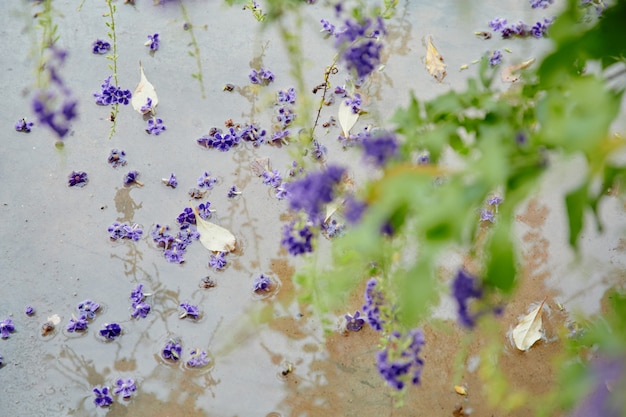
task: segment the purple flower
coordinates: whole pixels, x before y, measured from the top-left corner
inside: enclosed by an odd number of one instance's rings
[[[253,291],[258,293],[259,292],[265,292],[270,291],[272,284],[272,283],[271,279],[267,276],[263,274],[261,274],[253,280]]]
[[[140,241],[143,231],[137,223],[132,226],[129,225],[131,224],[115,222],[108,227],[109,236],[111,240],[126,239],[130,239],[134,241]]]
[[[149,97],[148,97],[145,104],[140,108],[141,113],[145,114],[153,110],[152,101],[153,100]]]
[[[377,137],[365,139],[361,142],[364,150],[364,155],[366,159],[372,161],[376,166],[381,167],[390,159],[396,156],[398,152],[398,146],[397,139],[391,134],[385,133]]]
[[[105,54],[110,50],[111,46],[108,42],[99,39],[95,41],[94,40],[92,47],[92,52],[95,54]]]
[[[288,193],[287,188],[288,183],[287,182],[283,182],[276,188],[276,192],[275,197],[280,200],[284,199],[288,197]]]
[[[220,252],[216,255],[211,253],[211,258],[209,262],[209,266],[214,269],[219,270],[221,270],[225,268],[227,264],[227,260],[225,258],[226,253],[224,252]]]
[[[335,33],[335,25],[334,25],[327,20],[325,19],[321,19],[320,22],[322,26],[322,32],[326,32],[331,35],[334,35]]]
[[[101,91],[93,94],[95,98],[96,104],[105,106],[108,105],[122,104],[127,105],[130,101],[132,94],[128,89],[124,90],[116,86],[111,84],[112,76],[108,76],[101,85]]]
[[[101,336],[107,339],[108,340],[113,340],[119,336],[120,336],[121,332],[121,326],[117,323],[105,323],[99,332]]]
[[[355,93],[353,97],[348,97],[345,101],[346,106],[351,107],[352,113],[357,114],[361,111],[361,107],[362,103],[361,95],[359,93]]]
[[[179,341],[174,339],[170,339],[163,348],[161,352],[162,357],[167,360],[170,360],[175,362],[179,360],[181,356],[182,352],[182,346]]]
[[[545,18],[543,22],[537,22],[531,27],[530,32],[534,37],[539,38],[545,36],[549,27],[553,22],[554,19]]]
[[[130,298],[133,307],[138,304],[144,300],[145,296],[143,292],[143,284],[139,283],[136,288],[131,291]]]
[[[154,117],[147,121],[147,125],[146,129],[145,129],[147,133],[155,135],[158,135],[167,129],[163,123],[163,119]]]
[[[77,307],[78,310],[81,315],[85,315],[88,319],[92,319],[95,317],[96,313],[100,307],[100,305],[89,299],[86,299],[78,304]]]
[[[195,348],[190,351],[191,358],[187,361],[187,366],[197,368],[206,366],[210,362],[206,351]]]
[[[243,140],[247,141],[252,143],[254,147],[258,147],[265,142],[265,138],[267,134],[266,130],[260,128],[253,124],[249,125],[246,125],[241,131],[239,135]]]
[[[336,86],[334,92],[334,94],[339,95],[343,97],[347,97],[347,92],[345,86],[345,85],[343,86]]]
[[[313,234],[310,227],[306,225],[300,229],[295,230],[295,221],[287,225],[284,225],[283,232],[283,238],[281,242],[281,245],[287,248],[288,253],[295,256],[311,252],[313,251],[312,242]]]
[[[226,152],[238,142],[238,139],[234,131],[235,130],[231,128],[228,133],[216,132],[212,139],[212,147],[221,151],[222,152]]]
[[[422,348],[425,342],[423,332],[419,329],[413,329],[405,335],[395,332],[390,335],[388,343],[384,350],[378,352],[377,357],[377,366],[379,372],[389,385],[397,390],[403,390],[408,379],[414,385],[419,384],[424,361],[419,356]],[[408,346],[401,351],[397,353],[398,346]]]
[[[162,182],[167,186],[168,186],[172,188],[176,188],[178,185],[178,183],[176,177],[174,173],[171,173],[169,179],[165,178],[162,179]]]
[[[507,20],[502,18],[497,17],[493,19],[493,20],[488,23],[489,27],[496,32],[500,32],[506,28]]]
[[[168,233],[170,229],[168,225],[162,226],[159,224],[155,224],[154,228],[151,230],[150,234],[153,240],[159,247],[168,248],[174,240],[174,237],[169,234]]]
[[[319,160],[323,159],[327,152],[327,147],[319,142],[318,140],[313,140],[311,144],[312,146],[312,155],[315,159]]]
[[[287,144],[288,142],[290,131],[287,129],[282,129],[284,130],[279,130],[275,131],[272,137],[271,141],[274,142],[278,142]]]
[[[480,221],[488,221],[493,223],[495,218],[495,216],[494,212],[488,209],[481,209],[480,214]]]
[[[122,166],[126,165],[127,161],[125,159],[125,155],[126,157],[125,151],[116,149],[112,149],[109,156],[107,160],[108,162],[113,168],[117,168],[118,166]]]
[[[105,407],[111,405],[113,401],[112,397],[109,395],[110,391],[108,386],[101,387],[94,387],[92,391],[96,397],[94,400],[95,405],[99,407]]]
[[[265,171],[262,173],[263,181],[264,184],[272,186],[274,188],[278,187],[282,182],[282,177],[278,170],[274,170],[272,171]]]
[[[283,107],[278,108],[277,120],[280,125],[284,129],[290,125],[295,119],[296,115],[291,108],[286,106],[281,106]]]
[[[29,305],[30,306],[26,306],[25,310],[25,314],[28,316],[33,316],[31,315],[35,314],[35,311],[33,307]]]
[[[113,390],[115,395],[120,395],[124,398],[131,398],[132,393],[136,391],[136,386],[134,380],[130,378],[126,379],[121,378],[116,380],[117,387]]]
[[[275,77],[272,71],[263,68],[258,69],[252,69],[249,75],[250,82],[254,84],[258,84],[267,85],[272,82],[273,82]]]
[[[428,152],[423,152],[425,153],[420,154],[417,159],[417,165],[427,165],[431,162],[430,160],[430,156]]]
[[[622,356],[617,355],[610,357],[605,354],[600,353],[597,357],[593,358],[588,365],[587,372],[587,380],[588,392],[569,417],[586,417],[590,416],[617,417],[623,416],[623,409],[619,408],[620,401],[624,398],[618,393],[621,391],[611,389],[611,387],[616,387],[623,383],[626,372],[626,359]]]
[[[545,9],[551,4],[553,4],[554,0],[529,0],[530,3],[532,8],[540,8]]]
[[[211,203],[208,201],[198,205],[197,210],[197,211],[199,215],[202,219],[206,220],[210,218],[214,210],[211,210],[210,207]]]
[[[495,196],[487,200],[487,204],[490,205],[497,206],[501,204],[503,200],[501,197]]]
[[[123,180],[124,186],[130,186],[134,184],[139,185],[137,186],[142,186],[144,185],[137,180],[140,174],[138,171],[134,170],[133,171],[129,171],[125,176]]]
[[[178,223],[183,227],[196,224],[196,218],[193,209],[190,207],[185,207],[182,212],[178,215],[177,220]]]
[[[500,50],[493,50],[489,55],[489,64],[492,68],[493,67],[500,64],[502,61],[502,54]]]
[[[470,328],[474,326],[478,315],[469,313],[469,300],[473,298],[476,299],[480,299],[483,293],[481,288],[478,286],[477,279],[461,268],[459,269],[455,278],[452,284],[452,296],[456,299],[458,306],[457,310],[460,323],[464,326]]]
[[[88,181],[88,177],[86,172],[80,171],[72,171],[70,175],[69,174],[68,185],[71,187],[75,186],[82,187],[86,185]]]
[[[159,34],[157,33],[152,34],[154,35],[149,35],[147,36],[148,40],[144,45],[149,46],[151,52],[154,52],[158,50],[160,45],[159,44],[160,40],[159,39]]]
[[[87,316],[83,314],[81,314],[77,319],[74,315],[70,318],[70,322],[66,327],[68,332],[70,332],[83,331],[87,329],[88,325]]]
[[[236,186],[234,185],[230,187],[230,188],[227,195],[228,198],[233,198],[236,196],[241,194],[241,192],[237,190]]]
[[[133,311],[130,315],[134,318],[140,317],[141,318],[146,318],[150,311],[151,311],[151,307],[148,303],[144,302],[140,302],[138,303],[133,305]]]
[[[346,225],[338,223],[335,219],[330,220],[332,221],[322,223],[322,230],[328,238],[333,238],[340,235]]]
[[[308,215],[310,220],[316,223],[318,222],[323,205],[332,201],[334,197],[334,189],[340,182],[346,169],[333,165],[329,165],[325,171],[311,172],[301,179],[289,183],[288,188],[288,197],[290,201],[290,208],[293,210],[304,210]]]
[[[198,306],[185,302],[184,302],[180,304],[180,306],[183,310],[179,316],[179,318],[183,318],[190,317],[194,319],[198,319],[200,312]]]
[[[209,172],[205,171],[200,177],[198,177],[197,183],[198,187],[203,188],[212,189],[215,184],[216,184],[217,180],[217,178],[213,177],[211,177]]]
[[[11,318],[7,318],[7,319],[0,321],[0,337],[3,339],[7,339],[9,336],[11,332],[12,334],[15,330],[12,319]]]
[[[349,223],[355,224],[359,222],[367,206],[365,202],[357,200],[353,196],[349,196],[345,201],[345,207],[344,214]]]
[[[173,263],[177,263],[179,264],[184,262],[183,256],[185,252],[185,249],[174,243],[169,249],[164,250],[164,256],[168,262]]]
[[[30,133],[31,131],[32,126],[34,126],[34,122],[27,122],[25,118],[21,118],[23,119],[18,120],[15,125],[15,130],[19,132]]]
[[[295,89],[292,87],[287,90],[279,90],[277,93],[277,98],[278,102],[283,103],[287,103],[294,104],[296,99],[296,96]]]
[[[357,310],[353,316],[349,314],[344,315],[347,323],[346,324],[346,329],[349,331],[355,332],[360,331],[364,324],[365,324],[365,320],[364,319],[360,317],[360,312]]]
[[[347,70],[354,70],[359,78],[363,78],[370,74],[380,63],[380,55],[382,48],[382,44],[376,41],[370,39],[363,43],[347,48],[342,57],[346,63]]]
[[[385,301],[384,296],[381,290],[375,287],[379,284],[375,278],[371,278],[367,283],[364,295],[365,303],[362,308],[363,312],[367,315],[368,324],[376,331],[382,331],[382,326],[385,322],[381,316],[381,308],[385,306]]]

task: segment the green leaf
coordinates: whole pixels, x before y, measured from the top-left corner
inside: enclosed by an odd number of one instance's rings
[[[565,200],[568,215],[569,233],[569,243],[573,248],[577,248],[577,241],[583,227],[584,208],[588,203],[588,182],[585,182],[579,187],[566,195]]]

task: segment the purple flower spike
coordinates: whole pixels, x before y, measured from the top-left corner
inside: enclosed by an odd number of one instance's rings
[[[12,319],[8,318],[0,322],[0,337],[3,339],[7,339],[9,336],[11,332],[12,334],[15,330]]]
[[[183,311],[181,313],[179,317],[182,318],[190,317],[194,319],[198,319],[200,312],[198,306],[187,303],[185,302],[180,304],[180,308],[181,307]]]
[[[113,340],[119,336],[120,336],[121,332],[121,326],[117,323],[106,323],[106,325],[105,323],[100,331],[99,330],[100,335],[108,340]]]
[[[102,387],[94,387],[92,390],[96,397],[94,400],[95,405],[99,407],[106,407],[112,404],[113,400],[110,394],[110,390],[108,386],[104,386]]]
[[[477,278],[471,275],[463,269],[459,269],[455,278],[452,284],[452,296],[456,299],[458,306],[458,310],[459,320],[462,325],[471,329],[475,324],[478,315],[469,313],[469,300],[473,298],[476,299],[480,299],[483,293],[482,288],[478,285]]]
[[[87,184],[88,180],[88,177],[86,172],[80,171],[72,171],[70,175],[69,174],[68,185],[71,187],[77,186],[78,187],[83,187]]]
[[[346,321],[347,321],[346,325],[346,329],[349,331],[355,332],[360,331],[364,324],[365,324],[365,320],[364,319],[360,317],[360,312],[357,310],[354,315],[354,316],[347,314],[345,316]]]
[[[117,387],[113,390],[115,395],[120,395],[124,398],[131,398],[132,393],[136,391],[136,386],[134,380],[130,378],[126,379],[121,378],[116,380]]]
[[[394,331],[390,336],[390,341],[384,350],[378,352],[377,357],[377,364],[378,370],[381,375],[387,382],[387,384],[399,391],[403,389],[408,381],[414,385],[419,384],[424,361],[419,356],[423,347],[425,342],[423,332],[419,329],[414,329],[404,335]],[[400,352],[393,350],[393,346],[408,346]]]

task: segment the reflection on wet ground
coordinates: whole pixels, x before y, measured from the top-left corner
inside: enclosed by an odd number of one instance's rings
[[[119,75],[121,84],[130,86],[137,82],[139,58],[160,95],[159,112],[169,129],[157,138],[144,133],[144,119],[125,107],[118,116],[117,134],[108,140],[108,111],[92,104],[92,95],[108,72],[106,59],[89,53],[92,40],[106,37],[105,2],[86,3],[80,12],[72,1],[58,1],[60,41],[70,51],[68,77],[80,98],[80,117],[61,151],[43,128],[26,135],[8,131],[16,119],[30,113],[28,99],[32,85],[32,60],[28,58],[29,36],[21,36],[25,24],[31,25],[30,2],[4,2],[0,7],[5,87],[0,115],[6,136],[0,156],[2,227],[0,274],[2,284],[0,318],[12,315],[18,331],[0,344],[5,363],[0,373],[4,393],[0,397],[0,408],[5,415],[52,416],[60,415],[159,416],[376,416],[453,415],[454,410],[473,410],[473,415],[490,415],[492,408],[481,391],[482,385],[473,366],[488,335],[469,335],[455,327],[453,309],[443,300],[443,312],[427,326],[423,385],[409,390],[406,407],[397,410],[373,363],[379,335],[369,329],[349,335],[334,330],[325,337],[323,326],[299,300],[291,277],[300,264],[289,259],[279,245],[286,208],[249,168],[257,158],[269,157],[273,168],[286,172],[294,157],[292,148],[242,146],[225,154],[200,148],[194,140],[228,119],[271,127],[271,105],[276,89],[291,87],[288,60],[274,31],[257,31],[253,19],[242,10],[199,1],[186,2],[202,52],[207,99],[203,100],[193,77],[195,61],[187,56],[189,37],[179,10],[173,3],[154,8],[148,0],[134,6],[118,3],[117,26],[120,30]],[[380,123],[390,116],[394,107],[406,103],[411,89],[424,100],[452,88],[462,88],[469,73],[452,70],[479,57],[487,47],[471,33],[499,12],[528,8],[489,0],[464,11],[450,1],[423,3],[405,1],[390,24],[384,68],[364,90],[369,112],[362,123]],[[553,378],[547,366],[560,350],[557,327],[567,319],[554,300],[594,313],[610,278],[619,280],[604,269],[573,292],[560,282],[571,257],[552,225],[562,220],[562,207],[549,192],[530,202],[519,218],[525,272],[518,297],[507,308],[499,326],[502,336],[531,302],[550,297],[549,338],[525,355],[509,347],[500,365],[507,376],[533,395],[548,389]],[[229,266],[218,273],[207,266],[209,254],[198,242],[189,246],[183,266],[167,263],[148,235],[155,223],[175,225],[175,218],[189,202],[188,191],[205,170],[218,177],[218,183],[207,195],[216,211],[212,220],[236,234],[239,248],[228,256]],[[306,9],[311,25],[305,25],[306,76],[311,88],[323,79],[324,69],[333,62],[333,46],[319,35],[317,22],[328,13],[317,4]],[[163,361],[158,353],[169,337],[181,337],[184,355],[196,346],[210,351],[212,365],[199,371]],[[91,390],[95,385],[111,385],[120,378],[134,378],[139,389],[130,401],[119,400],[107,411],[94,408]],[[432,32],[451,69],[444,84],[436,84],[423,67],[421,39]],[[78,335],[63,331],[77,303],[89,297],[103,306],[86,333]],[[588,231],[586,243],[598,261],[610,256],[598,242],[606,237],[614,267],[624,267],[624,245],[615,232],[603,237]],[[318,133],[333,160],[354,165],[356,180],[363,175],[358,154],[340,148],[336,127]],[[110,242],[106,230],[113,221],[139,223],[145,235],[139,242]],[[145,319],[131,319],[129,293],[143,282],[153,309]],[[280,281],[279,291],[262,300],[251,293],[252,278],[263,272]],[[249,87],[248,70],[262,66],[270,68],[278,75],[275,84],[264,89]],[[124,332],[119,339],[105,344],[96,334],[103,323],[120,322]],[[66,187],[66,177],[73,168],[88,171],[91,182],[80,191]],[[178,305],[185,301],[199,305],[203,314],[197,321],[178,319]],[[162,49],[150,57],[142,44],[147,33],[162,31]],[[112,148],[125,149],[129,166],[111,169],[105,161]],[[143,187],[122,187],[125,168],[140,170]],[[41,336],[41,325],[54,313],[63,318],[54,334]],[[351,295],[339,317],[362,306],[362,291]],[[171,190],[160,181],[174,171],[181,186]],[[234,183],[244,194],[228,200],[226,192]],[[454,384],[466,384],[469,395],[463,398],[454,392]],[[623,208],[612,205],[605,215],[623,218]],[[22,310],[27,303],[37,308],[35,317],[25,317]],[[322,121],[335,114],[336,106],[322,109]],[[207,289],[200,281],[209,275],[216,285]],[[530,51],[527,43],[516,52],[525,58]],[[584,297],[588,287],[596,290],[592,298]],[[233,93],[222,89],[228,82],[235,86]],[[331,82],[342,84],[342,71]],[[525,408],[512,415],[528,415]]]

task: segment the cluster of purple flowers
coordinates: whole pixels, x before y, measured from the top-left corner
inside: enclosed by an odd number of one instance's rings
[[[7,339],[11,333],[15,331],[15,328],[13,322],[11,318],[7,318],[7,319],[0,321],[0,338],[5,339]]]
[[[267,85],[274,81],[275,77],[272,71],[267,69],[261,68],[259,69],[252,69],[249,75],[249,79],[252,84]]]
[[[546,36],[547,30],[554,20],[554,18],[544,18],[543,21],[538,21],[533,25],[531,26],[521,21],[515,24],[507,25],[507,19],[500,18],[496,18],[489,22],[490,28],[496,32],[500,32],[501,36],[506,39],[516,37],[527,37],[532,36],[536,38],[540,38]]]
[[[532,8],[540,8],[545,9],[550,5],[554,3],[554,0],[529,0],[530,3]]]
[[[157,51],[159,49],[160,43],[159,34],[157,33],[152,34],[154,35],[149,35],[147,36],[148,40],[145,44],[145,46],[149,46],[150,51],[153,52]]]
[[[170,235],[169,232],[169,226],[162,226],[157,223],[151,232],[151,236],[156,244],[164,250],[164,256],[169,263],[183,263],[184,259],[183,256],[188,245],[199,238],[199,233],[188,223],[182,226],[176,236]]]
[[[412,329],[405,336],[395,330],[390,336],[385,349],[377,353],[377,366],[379,372],[389,385],[397,390],[403,390],[408,379],[413,385],[419,384],[421,373],[424,363],[423,359],[418,357],[425,342],[423,332],[419,329]]]
[[[206,366],[210,361],[207,352],[203,350],[197,349],[199,348],[195,348],[190,351],[189,356],[190,354],[190,359],[186,362],[187,366],[194,368],[200,368]]]
[[[225,133],[221,129],[215,128],[210,129],[209,134],[197,139],[197,143],[202,147],[217,149],[223,152],[230,150],[234,146],[238,145],[242,137],[243,132],[245,129],[238,130],[233,127],[229,127]],[[247,135],[254,135],[253,131],[251,130],[245,133]],[[263,135],[266,133],[263,130]]]
[[[173,362],[178,362],[182,356],[182,346],[181,341],[177,338],[173,339],[170,339],[161,350],[161,356],[166,360]],[[192,348],[189,353],[190,358],[186,363],[188,367],[195,368],[200,368],[206,366],[210,361],[210,360],[206,351],[196,348]]]
[[[296,228],[296,222],[294,221],[289,224],[284,225],[283,232],[283,238],[281,242],[282,246],[286,247],[289,254],[295,256],[312,252],[313,248],[312,242],[313,238],[313,233],[309,224],[305,224],[302,228]]]
[[[117,323],[105,323],[99,332],[101,336],[108,340],[113,340],[118,337],[121,333],[121,326]]]
[[[68,179],[68,184],[70,187],[79,186],[77,187],[82,187],[86,185],[88,181],[88,177],[86,172],[82,171],[72,171],[69,176]]]
[[[380,64],[382,45],[377,38],[386,33],[383,20],[379,18],[374,22],[370,19],[359,22],[348,19],[340,30],[336,30],[334,25],[322,18],[321,23],[324,31],[335,36],[335,42],[336,46],[341,52],[341,59],[345,61],[347,69],[355,72],[359,79],[363,79],[371,73]]]
[[[480,299],[483,294],[482,289],[479,285],[476,278],[463,269],[459,269],[452,284],[452,294],[458,305],[458,309],[457,310],[460,324],[471,329],[475,324],[478,315],[470,313],[469,308],[469,303],[470,299]]]
[[[95,54],[101,54],[99,55],[105,54],[109,51],[111,47],[110,43],[99,39],[95,41],[94,41],[92,45],[92,52]]]
[[[375,331],[381,331],[385,321],[381,316],[384,311],[380,310],[385,308],[385,298],[382,291],[378,288],[377,289],[378,282],[376,278],[372,278],[367,282],[364,295],[365,303],[362,308],[363,311],[367,318],[369,324]]]
[[[288,127],[292,124],[296,117],[296,113],[294,111],[292,106],[295,102],[296,98],[295,88],[290,88],[287,90],[280,90],[277,94],[277,102],[278,106],[276,112],[276,119],[278,123],[278,128],[274,133],[272,137],[272,142],[285,142],[289,134]]]
[[[181,319],[184,318],[189,317],[197,320],[200,314],[199,306],[184,302],[179,305],[181,307],[182,311],[179,316]]]
[[[145,130],[148,134],[156,135],[157,137],[161,133],[166,130],[166,126],[163,124],[163,120],[160,118],[153,117],[147,120],[147,126]]]
[[[132,93],[129,89],[124,90],[116,86],[111,84],[112,76],[108,76],[104,81],[101,87],[101,91],[93,94],[96,104],[104,106],[111,105],[119,104],[128,105],[132,97]]]
[[[67,52],[50,46],[51,53],[43,67],[50,82],[50,84],[47,89],[36,92],[32,102],[32,108],[40,124],[51,128],[60,139],[63,139],[69,131],[69,125],[71,121],[77,117],[76,109],[77,101],[73,98],[70,90],[66,85],[60,74],[60,70],[64,63],[67,56]]]
[[[291,182],[287,185],[288,197],[291,210],[303,210],[308,214],[309,220],[315,224],[321,223],[321,215],[323,206],[334,199],[336,186],[341,182],[345,169],[334,165],[330,165],[323,171],[311,172],[302,178]]]
[[[127,164],[127,162],[125,158],[126,154],[125,151],[116,149],[112,149],[109,156],[108,155],[107,161],[111,167],[116,168],[120,166],[123,166]]]
[[[143,233],[143,231],[138,224],[131,225],[125,222],[121,223],[116,221],[108,227],[109,236],[111,240],[115,241],[119,239],[129,239],[135,241],[139,241]]]
[[[227,263],[227,262],[226,258],[225,260],[226,252],[220,252],[216,254],[211,254],[211,257],[209,261],[209,267],[210,267],[216,270],[222,270],[226,267]]]
[[[137,388],[134,380],[130,378],[126,379],[120,378],[116,380],[116,386],[113,391],[114,395],[120,396],[126,399],[130,398]],[[95,395],[94,404],[99,407],[105,407],[109,406],[113,403],[113,399],[110,394],[110,388],[107,386],[97,386],[92,389],[92,391]]]
[[[88,325],[88,320],[92,320],[95,316],[100,306],[99,304],[87,299],[77,305],[78,314],[77,318],[74,314],[70,319],[70,322],[65,329],[69,332],[83,331],[87,329]]]
[[[135,318],[139,317],[142,318],[146,318],[151,309],[151,305],[145,302],[146,295],[143,291],[143,284],[139,284],[136,288],[132,290],[130,296],[132,310],[131,316]]]
[[[15,130],[19,132],[30,133],[31,129],[34,125],[34,123],[29,121],[28,123],[25,118],[21,118],[23,119],[18,120],[15,125]]]

